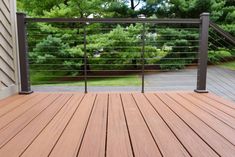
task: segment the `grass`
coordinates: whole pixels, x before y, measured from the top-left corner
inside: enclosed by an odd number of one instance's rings
[[[125,75],[122,77],[116,77],[98,78],[89,78],[88,83],[89,86],[138,86],[141,84],[141,80],[139,76],[137,75]],[[30,77],[32,85],[49,86],[84,86],[84,81],[80,80],[82,81],[59,81],[55,83],[50,79],[52,78],[43,77],[46,76],[50,76],[52,75],[44,72],[43,73],[39,72],[36,72],[38,73],[31,73]],[[62,74],[60,74],[60,76],[65,76]]]
[[[235,61],[231,61],[233,62],[228,62],[221,65],[223,67],[231,70],[235,70]]]

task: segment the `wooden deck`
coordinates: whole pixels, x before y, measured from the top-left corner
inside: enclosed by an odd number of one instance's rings
[[[235,104],[212,94],[198,94],[191,92],[161,92],[157,93],[148,93],[144,94],[138,93],[90,93],[85,95],[81,93],[36,93],[25,96],[16,95],[0,101],[0,157],[15,157],[19,156],[28,157],[46,156],[59,157],[128,157],[159,157],[157,156],[172,157],[190,156],[207,157],[223,156],[230,157],[235,156]]]

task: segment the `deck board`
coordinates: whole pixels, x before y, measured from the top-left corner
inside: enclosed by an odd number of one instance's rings
[[[79,94],[77,95],[73,95],[70,99],[65,105],[63,109],[57,114],[49,124],[31,144],[25,151],[21,156],[24,157],[30,157],[34,156],[35,157],[44,156],[48,156],[50,153],[52,149],[57,142],[60,136],[63,132],[77,108],[78,108],[83,95],[84,94]]]
[[[92,111],[92,109],[96,96],[95,94],[86,94],[86,95],[82,101],[78,109],[71,120],[64,132],[58,141],[56,145],[52,151],[50,155],[52,157],[59,157],[57,156],[64,157],[76,157],[81,143],[83,138],[84,133],[86,129],[87,124],[89,119],[89,117]],[[77,136],[72,136],[75,135]]]
[[[177,115],[169,108],[173,106],[175,107],[179,107],[177,105],[173,105],[170,99],[166,95],[161,93],[161,94],[156,95],[150,94],[146,94],[147,97],[157,111],[163,118],[171,129],[175,134],[179,140],[190,153],[193,156],[209,157],[210,156],[217,156],[217,155],[190,127]],[[172,106],[168,107],[170,106],[167,107],[168,104]],[[200,125],[197,126],[200,127]],[[178,109],[180,108],[175,108]]]
[[[199,137],[205,141],[214,151],[215,149],[217,153],[222,156],[230,156],[235,153],[235,149],[234,145],[227,140],[222,136],[210,127],[200,119],[184,108],[178,104],[173,102],[169,103],[167,103],[168,106],[177,113],[178,116],[182,118],[189,127],[197,133]]]
[[[173,99],[178,102],[178,104],[182,105],[183,107],[196,116],[209,126],[220,134],[222,135],[233,144],[235,145],[235,130],[221,121],[219,120],[215,117],[196,106],[192,103],[189,101],[185,99],[181,99],[183,98],[179,96],[175,94],[174,94]],[[173,95],[172,93],[171,95]]]
[[[133,146],[134,154],[137,157],[143,157],[143,156],[147,157],[151,157],[155,156],[156,157],[161,156],[161,152],[159,150],[158,146],[155,141],[148,129],[147,125],[144,120],[136,105],[134,100],[131,94],[123,94],[121,95],[124,108],[125,116],[126,114],[127,124],[129,129],[131,140]]]
[[[157,112],[154,109],[149,102],[145,98],[142,94],[133,94],[137,104],[145,119],[160,149],[164,157],[165,156],[170,156],[174,157],[185,156],[190,156],[188,152],[186,150],[178,140],[173,133],[168,127],[167,125]]]
[[[196,106],[200,108],[206,112],[210,114],[221,121],[225,123],[234,129],[235,129],[235,118],[234,118],[228,114],[226,114],[226,113],[222,111],[217,108],[216,109],[216,105],[210,105],[202,101],[201,102],[202,97],[201,96],[197,97],[201,99],[196,99],[196,98],[189,94],[184,94],[186,95],[180,95],[182,96],[186,99],[192,103]]]
[[[1,125],[0,129],[4,127],[8,124],[16,119],[21,115],[25,113],[25,112],[33,107],[38,104],[44,99],[50,95],[48,94],[42,94],[41,96],[41,94],[33,98],[35,99],[30,99],[30,100],[11,111],[6,114],[5,115],[1,117],[0,122],[0,127]]]
[[[18,100],[19,99],[23,97],[20,95],[15,95],[11,96],[11,97],[0,100],[0,108],[1,108],[13,102]]]
[[[108,94],[98,94],[98,95],[95,102],[93,111],[88,124],[87,129],[85,133],[82,145],[78,155],[80,157],[96,156],[99,157],[105,156],[105,152],[106,132],[106,127],[107,121],[106,123],[107,118],[108,98]]]
[[[4,116],[4,115],[13,110],[16,108],[20,107],[22,105],[28,101],[32,98],[36,96],[37,95],[33,94],[26,96],[22,96],[18,99],[11,102],[11,101],[6,103],[9,105],[6,105],[6,104],[1,107],[0,110],[0,117]],[[7,99],[6,100],[7,102]]]
[[[225,99],[221,98],[214,94],[208,93],[209,94],[204,94],[211,99],[220,103],[221,105],[222,103],[222,107],[224,105],[229,107],[233,109],[235,109],[235,107],[234,102],[229,101]]]
[[[47,99],[45,99],[31,109],[29,110],[24,114],[15,120],[7,126],[0,130],[0,137],[3,137],[1,138],[0,139],[0,146],[1,146],[8,141],[13,137],[32,121],[38,115],[42,112],[54,101],[58,98],[59,95],[55,94],[53,95]]]
[[[44,112],[38,116],[30,123],[20,132],[16,135],[8,142],[3,145],[0,149],[0,156],[10,156],[8,157],[20,156],[30,145],[34,140],[42,131],[51,121],[54,117],[54,116],[58,114],[58,112],[62,110],[67,101],[71,98],[72,95],[69,95],[65,94],[57,99],[53,104],[51,107],[50,107]]]
[[[27,156],[58,157],[86,157],[90,156],[95,157],[155,157],[159,156],[170,157],[188,156],[209,157],[223,156],[228,157],[235,155],[235,103],[223,99],[213,94],[201,94],[190,92],[158,92],[156,93],[90,93],[86,94],[80,93],[36,93],[29,95],[16,95],[0,101],[0,156],[7,157]]]
[[[200,95],[200,96],[196,94],[191,94],[198,99],[199,99],[204,102],[208,104],[221,111],[222,112],[223,112],[228,115],[235,118],[235,108],[232,108],[235,106],[233,105],[234,106],[230,105],[232,106],[220,105],[222,104],[204,95]],[[226,103],[227,105],[229,104],[227,103]]]
[[[110,157],[120,157],[118,156],[126,157],[133,157],[131,142],[129,138],[129,135],[126,122],[125,117],[122,106],[121,97],[120,99],[120,94],[110,94],[109,97],[108,119],[107,141],[107,156]]]

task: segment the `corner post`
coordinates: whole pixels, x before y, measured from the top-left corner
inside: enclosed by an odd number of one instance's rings
[[[197,80],[197,87],[195,90],[195,92],[200,93],[206,93],[208,92],[206,89],[207,70],[208,54],[208,44],[209,26],[209,13],[202,13],[200,16],[201,21],[200,30],[200,37],[199,48],[198,63]]]
[[[17,13],[17,20],[18,36],[19,54],[20,69],[20,73],[21,89],[19,93],[20,94],[30,94],[32,93],[29,78],[29,71],[28,54],[27,38],[26,29],[26,14],[22,13]]]

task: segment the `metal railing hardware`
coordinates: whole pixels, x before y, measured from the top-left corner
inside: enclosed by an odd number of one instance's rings
[[[28,18],[24,13],[17,13],[18,34],[21,84],[21,94],[27,94],[32,93],[31,88],[29,73],[39,73],[47,72],[51,74],[44,75],[42,79],[34,84],[62,82],[71,82],[84,81],[84,92],[87,93],[90,79],[97,78],[132,77],[127,74],[137,74],[141,76],[141,92],[145,93],[145,77],[146,73],[155,72],[182,71],[180,69],[185,66],[197,65],[197,84],[195,92],[203,93],[207,92],[206,88],[207,66],[208,49],[209,25],[223,34],[214,24],[210,22],[208,13],[202,13],[199,19],[160,19],[118,18],[99,18],[95,19],[81,18]],[[52,38],[58,40],[57,43],[62,43],[63,51],[58,48],[58,44],[47,45],[43,42]],[[125,32],[125,39],[118,38],[118,31]],[[40,27],[46,26],[50,28],[56,28],[54,33]],[[62,34],[66,31],[70,31],[69,35],[62,35],[58,38],[58,34]],[[106,40],[111,40],[113,44],[107,45]],[[232,42],[232,38],[225,34],[228,39]],[[116,39],[111,38],[113,34],[116,35]],[[55,58],[52,54],[61,55]],[[43,56],[35,56],[35,54],[43,54]],[[98,30],[98,34],[100,39],[96,37]],[[67,55],[68,51],[70,52],[70,56]],[[40,45],[42,50],[38,49]],[[46,63],[42,62],[47,59]],[[133,31],[129,30],[133,27]]]

